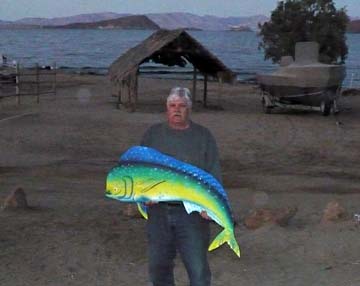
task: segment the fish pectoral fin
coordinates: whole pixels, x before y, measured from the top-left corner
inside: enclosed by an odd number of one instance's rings
[[[218,235],[217,236],[210,245],[208,249],[210,251],[211,251],[219,247],[226,242],[239,258],[240,256],[240,249],[238,244],[233,233],[225,229]]]
[[[146,220],[148,219],[147,208],[147,206],[145,204],[141,203],[137,203],[137,206],[140,213]]]
[[[141,191],[141,193],[145,193],[156,187],[161,184],[167,181],[163,180],[162,181],[158,181],[147,183],[147,186],[145,182],[144,184],[143,182],[143,185],[146,185],[146,187],[144,187]]]

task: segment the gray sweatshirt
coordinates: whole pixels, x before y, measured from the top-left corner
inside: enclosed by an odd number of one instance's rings
[[[208,129],[191,121],[189,128],[182,130],[171,129],[166,122],[152,125],[145,133],[141,141],[141,145],[154,148],[163,153],[172,156],[177,159],[196,166],[210,173],[221,182],[221,174],[217,146],[214,137]]]

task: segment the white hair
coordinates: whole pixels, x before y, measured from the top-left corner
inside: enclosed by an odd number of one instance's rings
[[[168,103],[176,98],[178,98],[185,99],[186,103],[189,108],[193,107],[192,106],[191,94],[188,88],[180,87],[175,87],[171,89],[171,90],[168,97],[167,98],[167,104],[170,104]]]

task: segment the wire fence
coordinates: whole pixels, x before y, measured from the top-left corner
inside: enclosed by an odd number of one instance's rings
[[[0,100],[4,98],[14,97],[17,104],[20,104],[23,97],[30,96],[36,97],[36,102],[39,103],[41,95],[52,95],[56,96],[56,62],[52,66],[48,66],[44,68],[40,67],[37,63],[34,67],[24,69],[18,64],[14,67],[4,67],[0,69]]]

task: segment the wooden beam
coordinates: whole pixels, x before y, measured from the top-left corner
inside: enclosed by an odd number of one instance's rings
[[[16,65],[16,97],[17,105],[20,105],[20,66],[18,62]]]
[[[135,95],[134,93],[135,99],[135,110],[136,110],[138,103],[138,79],[139,71],[139,67],[138,67],[134,75],[134,91]]]
[[[116,82],[118,95],[117,108],[118,109],[120,109],[120,105],[122,104],[121,96],[122,90],[122,82]]]
[[[163,48],[156,53],[163,54],[161,53],[185,54],[201,54],[201,51],[199,49],[187,48],[176,47],[172,48]]]
[[[57,92],[57,69],[56,62],[53,63],[54,76],[53,80],[52,89],[54,93],[55,98],[56,100]]]
[[[131,82],[132,80],[131,76],[128,76],[127,79],[126,86],[127,84],[128,98],[128,108],[130,112],[133,112],[134,111],[133,100],[132,86]]]
[[[39,80],[40,82],[39,73],[39,67],[38,63],[36,63],[35,68],[36,84],[36,90],[37,102],[39,105],[40,99],[39,93],[40,91],[40,85]]]
[[[217,102],[217,106],[220,107],[220,95],[224,94],[223,93],[223,78],[221,77],[218,78],[218,83],[219,83],[218,85],[219,89],[218,87]]]
[[[208,75],[206,74],[204,74],[204,86],[203,101],[203,106],[206,107],[207,107],[207,91]]]
[[[193,106],[195,106],[196,102],[196,93],[197,77],[197,70],[195,66],[193,68],[193,83],[192,94],[192,98]]]

